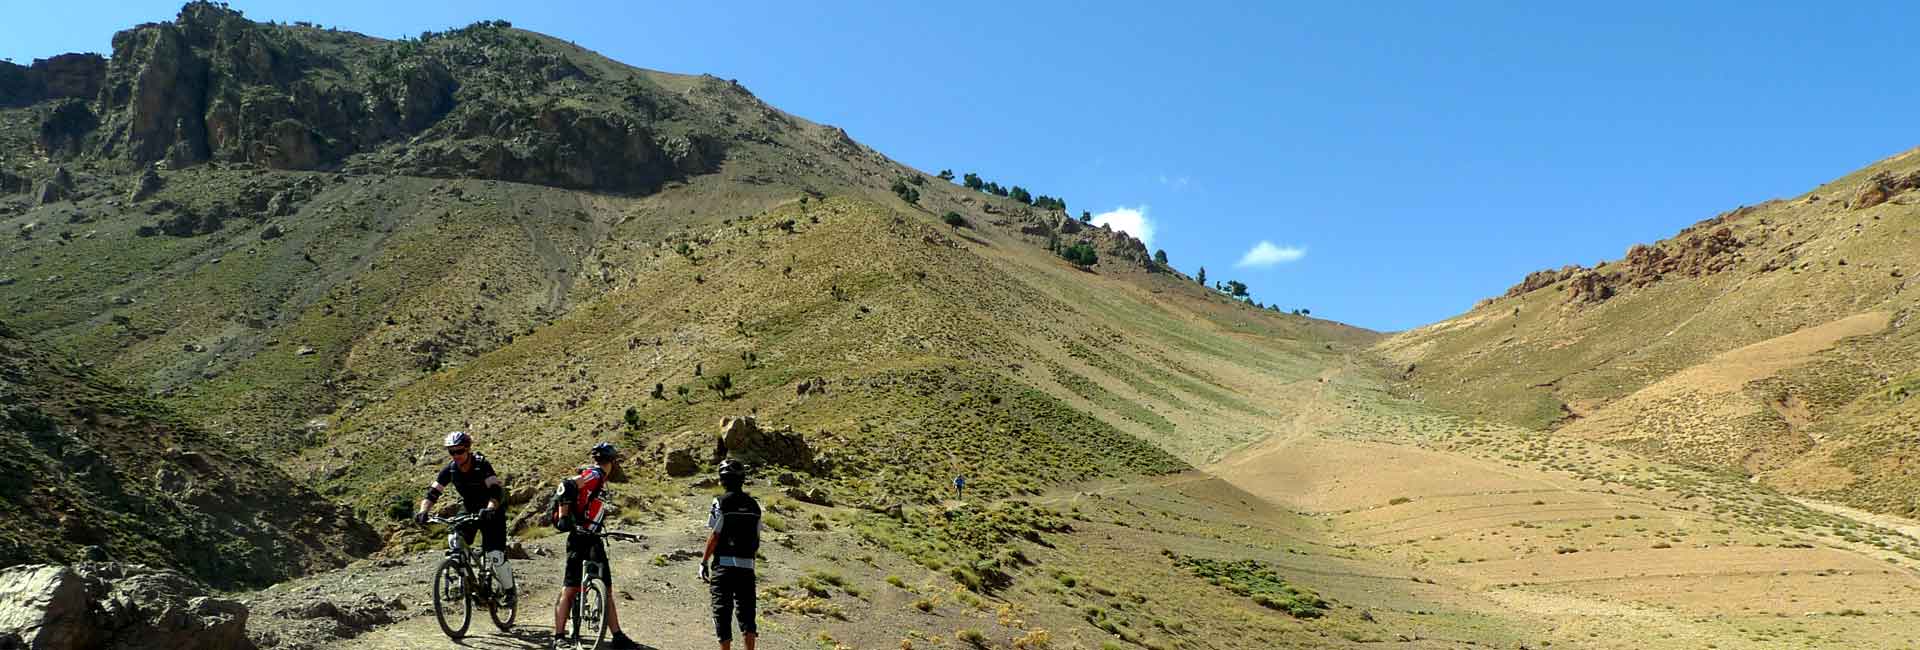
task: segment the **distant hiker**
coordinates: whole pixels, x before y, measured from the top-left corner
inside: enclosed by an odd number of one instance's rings
[[[590,449],[591,465],[584,468],[576,475],[561,482],[543,516],[551,524],[568,532],[567,553],[563,579],[564,589],[555,606],[553,648],[559,648],[568,613],[581,589],[585,562],[591,559],[600,566],[607,589],[612,589],[611,571],[603,539],[597,535],[609,510],[605,502],[605,483],[618,462],[618,452],[612,443],[599,442]],[[642,647],[623,633],[618,618],[616,597],[605,598],[607,627],[612,633],[611,649],[628,650]]]
[[[953,480],[953,484],[955,491],[955,498],[959,499],[963,498],[963,494],[966,482],[964,475],[956,475]]]
[[[497,586],[507,602],[514,602],[515,584],[511,568],[505,556],[507,545],[506,519],[503,512],[504,496],[503,483],[485,456],[471,450],[474,439],[464,431],[452,431],[444,437],[443,444],[450,459],[427,489],[414,515],[414,522],[423,526],[428,522],[431,508],[449,484],[460,494],[465,513],[481,515],[477,528],[487,560],[492,565]],[[466,544],[471,544],[476,531],[476,526],[467,526],[459,531]]]
[[[757,638],[755,557],[758,551],[762,526],[760,506],[754,498],[744,492],[747,468],[736,460],[727,459],[717,468],[724,494],[713,501],[707,525],[711,532],[704,551],[699,569],[699,577],[710,584],[711,603],[720,650],[731,650],[731,615],[736,613],[746,650],[754,650]]]

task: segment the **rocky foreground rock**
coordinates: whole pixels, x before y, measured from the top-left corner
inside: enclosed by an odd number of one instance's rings
[[[18,565],[0,571],[0,650],[139,649],[175,650],[255,648],[246,635],[247,607],[235,601],[217,597],[179,573],[136,565],[109,563],[86,563],[71,566],[42,564]]]

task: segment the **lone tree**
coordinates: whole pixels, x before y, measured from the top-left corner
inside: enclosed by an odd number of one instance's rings
[[[661,383],[656,383],[651,393],[651,399],[660,400],[664,399],[664,385]]]
[[[938,173],[937,177],[944,181],[952,181],[955,177],[954,173],[949,169],[943,169]]]
[[[1197,272],[1195,277],[1198,284],[1206,287],[1206,272],[1204,267],[1200,267]]]
[[[636,430],[640,429],[642,423],[637,408],[630,407],[625,410],[624,419],[629,430]]]
[[[1236,280],[1228,280],[1225,287],[1229,294],[1235,297],[1243,298],[1249,296],[1247,286]]]
[[[1169,263],[1167,253],[1162,249],[1157,249],[1153,258],[1156,263],[1162,266],[1167,266]]]
[[[959,214],[953,211],[947,211],[943,217],[943,221],[948,225],[954,227],[964,227],[967,223],[965,219]]]
[[[982,192],[985,188],[985,184],[982,178],[975,173],[969,172],[964,175],[963,180],[963,186],[969,189]]]
[[[721,373],[710,380],[709,387],[719,395],[721,399],[728,399],[728,392],[733,386],[730,373]]]
[[[1080,217],[1080,221],[1084,223],[1090,223],[1092,219],[1091,211],[1084,211]]]

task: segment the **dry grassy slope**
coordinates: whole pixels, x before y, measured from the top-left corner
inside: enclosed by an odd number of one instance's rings
[[[1583,278],[1567,278],[1516,296],[1491,299],[1460,316],[1395,336],[1375,348],[1411,371],[1406,387],[1431,403],[1536,428],[1554,427],[1680,460],[1746,471],[1794,493],[1829,497],[1881,511],[1913,513],[1911,417],[1917,404],[1905,397],[1920,362],[1920,345],[1908,320],[1917,295],[1909,286],[1920,265],[1920,211],[1914,194],[1897,192],[1887,202],[1865,206],[1875,174],[1907,175],[1920,168],[1920,159],[1909,151],[1797,196],[1728,212],[1656,245],[1683,257],[1689,238],[1726,228],[1741,245],[1691,268],[1726,267],[1696,276],[1684,265],[1643,286],[1617,281],[1618,294],[1597,303],[1582,300]],[[1635,275],[1632,260],[1603,263],[1591,273]]]
[[[99,554],[119,560],[169,565],[219,587],[260,586],[311,570],[336,567],[375,548],[374,531],[275,467],[251,459],[216,436],[202,432],[159,403],[131,394],[120,384],[68,358],[43,350],[0,322],[0,564],[47,561],[78,561]]]
[[[1356,348],[1326,326],[1208,299],[1194,286],[1163,275],[1081,271],[1005,233],[951,227],[863,200],[834,198],[786,205],[708,230],[678,232],[656,242],[630,241],[604,246],[608,288],[556,321],[481,357],[337,413],[331,444],[312,453],[309,465],[371,515],[417,491],[418,478],[437,462],[436,432],[468,427],[513,474],[568,466],[593,439],[616,439],[637,450],[636,475],[658,478],[661,445],[707,434],[722,416],[757,411],[763,421],[793,425],[826,449],[839,468],[828,481],[844,500],[933,499],[952,472],[967,472],[983,495],[1027,493],[1061,481],[1162,472],[1202,461],[1273,433],[1265,428],[1289,415],[1299,384],[1316,384],[1320,368]],[[800,399],[794,386],[814,376],[828,380],[828,394]],[[722,372],[733,378],[734,392],[724,400],[704,383]],[[629,429],[624,414],[631,407],[641,425]],[[664,386],[666,399],[650,398],[655,383]]]

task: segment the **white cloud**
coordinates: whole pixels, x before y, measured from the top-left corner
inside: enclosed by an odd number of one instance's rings
[[[1304,257],[1306,253],[1305,248],[1289,246],[1278,246],[1268,241],[1262,240],[1245,253],[1241,259],[1235,264],[1235,268],[1264,267],[1269,267],[1284,263],[1296,261]]]
[[[1127,233],[1138,239],[1151,250],[1155,228],[1148,216],[1148,206],[1141,205],[1134,208],[1122,207],[1094,215],[1091,222],[1095,227],[1105,225],[1115,230]]]

